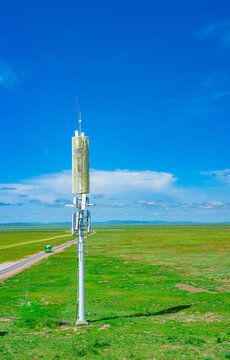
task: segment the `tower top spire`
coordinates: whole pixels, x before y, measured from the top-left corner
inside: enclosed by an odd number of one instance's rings
[[[82,122],[81,117],[81,112],[79,112],[79,118],[78,122],[79,126],[79,135],[81,135],[81,126]]]
[[[81,112],[79,112],[78,100],[78,96],[76,96],[76,102],[77,108],[78,120],[79,134],[80,136],[81,134],[81,127],[82,121],[81,116]]]

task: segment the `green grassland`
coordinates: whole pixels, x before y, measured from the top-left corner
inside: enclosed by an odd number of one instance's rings
[[[229,260],[230,226],[224,225],[214,226],[127,226],[108,228],[96,228],[96,234],[89,238],[89,255],[86,259],[85,266],[86,294],[86,314],[90,324],[86,326],[74,326],[76,315],[76,245],[46,259],[1,284],[0,297],[1,304],[0,309],[0,358],[5,360],[18,359],[28,360],[35,359],[96,359],[100,360],[157,359],[185,359],[189,360],[200,359],[209,360],[230,358],[229,337],[229,309]],[[25,301],[26,288],[29,293]]]

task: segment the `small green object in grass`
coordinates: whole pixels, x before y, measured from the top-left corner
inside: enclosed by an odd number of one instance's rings
[[[52,246],[50,245],[46,245],[45,247],[45,251],[46,253],[50,253],[52,249]]]
[[[230,359],[230,351],[229,353],[225,353],[224,358]]]

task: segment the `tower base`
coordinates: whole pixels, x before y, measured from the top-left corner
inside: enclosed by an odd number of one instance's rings
[[[78,320],[75,322],[75,325],[89,325],[89,322],[85,320],[82,321]]]

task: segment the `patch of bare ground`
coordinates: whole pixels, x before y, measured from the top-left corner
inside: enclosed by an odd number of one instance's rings
[[[182,312],[175,314],[171,315],[167,315],[167,319],[152,318],[153,323],[164,323],[168,322],[171,323],[175,322],[182,323],[189,323],[196,322],[207,323],[222,322],[225,317],[211,312],[203,313],[197,312],[193,314],[188,314],[184,312]]]
[[[124,229],[100,229],[100,232],[104,232],[103,231],[105,232],[110,231],[124,231]]]
[[[100,328],[97,330],[107,330],[112,326],[109,324],[105,324]]]
[[[229,278],[226,278],[222,279],[217,279],[215,280],[219,282],[230,283],[230,279]]]
[[[135,260],[139,260],[143,258],[142,256],[133,256],[134,261]]]
[[[176,284],[175,286],[181,290],[183,290],[187,291],[191,293],[197,293],[201,292],[212,293],[214,294],[215,293],[214,291],[210,291],[206,289],[194,287],[194,286],[184,284],[180,283]]]
[[[218,287],[216,287],[216,291],[217,290],[220,292],[225,292],[229,293],[230,291],[230,285],[229,284],[225,284],[225,285]]]
[[[76,332],[80,332],[82,335],[82,333],[86,333],[86,330],[83,328],[90,327],[95,327],[95,325],[91,324],[87,325],[81,325],[81,327],[62,326],[60,328],[44,331],[30,332],[24,333],[27,335],[44,335],[49,333],[52,334],[53,332],[66,331],[71,331],[71,330]]]
[[[162,348],[169,348],[173,350],[179,349],[183,348],[183,346],[177,345],[172,345],[164,344],[166,345],[161,345]]]
[[[7,322],[12,320],[8,318],[0,318],[0,322]]]
[[[203,316],[202,314],[203,321],[208,322],[215,322],[213,321],[221,322],[221,319],[225,317],[222,316],[211,312],[209,312],[205,313]]]
[[[148,264],[152,266],[164,265],[168,266],[175,265],[175,263],[168,262],[162,261],[157,261],[153,263]]]
[[[48,332],[44,331],[39,331],[41,332],[30,332],[25,334],[30,335],[32,334],[33,335],[42,335],[42,336],[46,334]]]
[[[225,317],[211,312],[206,312],[208,313],[202,314],[199,315],[197,320],[195,321],[209,322],[207,323],[216,322],[222,322],[222,319]]]

